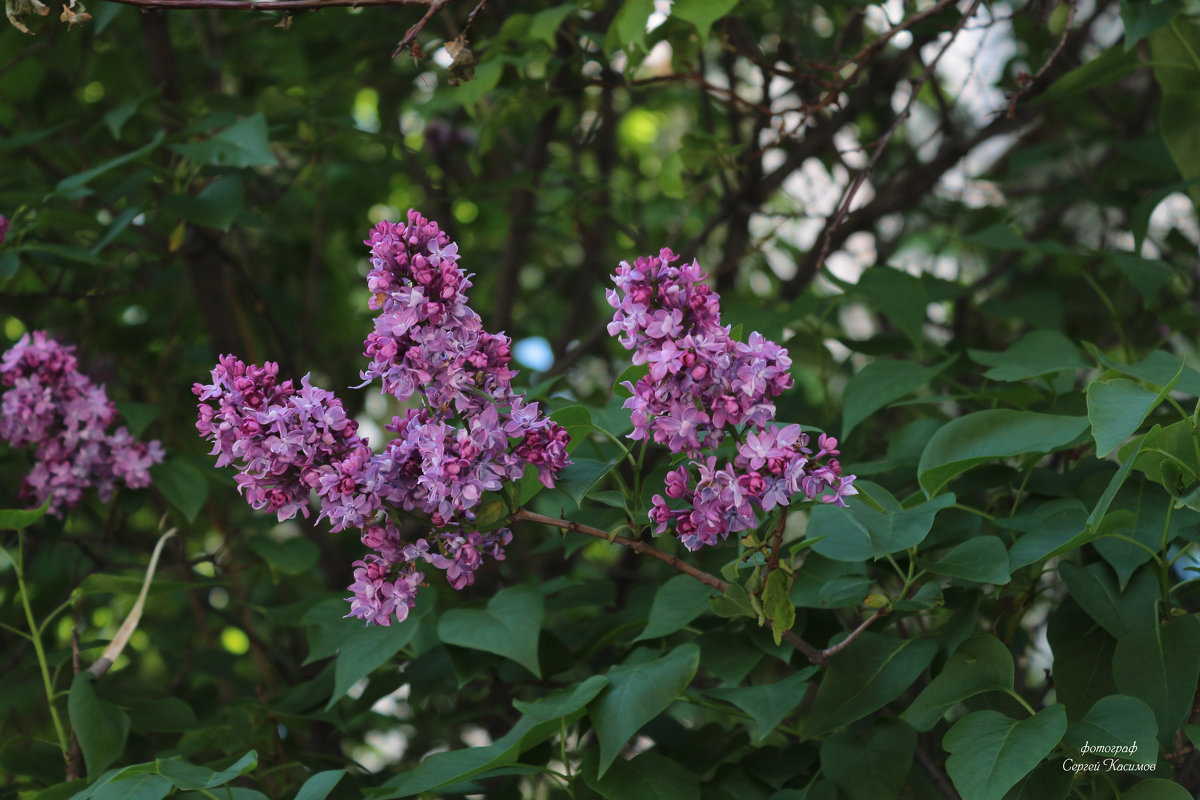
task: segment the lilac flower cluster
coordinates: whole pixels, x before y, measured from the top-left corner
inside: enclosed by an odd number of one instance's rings
[[[634,350],[633,364],[649,364],[649,373],[638,381],[624,407],[631,410],[634,429],[630,439],[650,438],[672,450],[696,457],[701,448],[712,449],[736,426],[743,425],[761,429],[774,417],[775,407],[769,400],[792,386],[786,350],[754,332],[746,344],[732,339],[729,329],[720,325],[719,296],[701,280],[705,277],[697,263],[676,267],[670,264],[679,258],[665,248],[658,257],[640,258],[632,265],[622,262],[614,279],[618,288],[607,291],[607,300],[617,310],[607,330],[627,349]]]
[[[787,504],[800,492],[808,499],[845,505],[845,497],[856,493],[853,476],[841,475],[836,439],[822,435],[815,450],[799,425],[774,426],[775,407],[771,400],[792,385],[787,350],[754,332],[745,344],[732,338],[729,328],[720,326],[719,296],[701,281],[706,277],[697,263],[675,267],[678,256],[664,248],[657,257],[643,257],[620,265],[606,299],[616,311],[608,329],[633,355],[634,364],[649,364],[649,372],[634,385],[625,384],[632,393],[623,406],[631,410],[634,429],[629,438],[650,439],[693,460],[668,474],[665,492],[682,506],[672,509],[662,495],[655,495],[650,516],[659,535],[671,528],[689,550],[713,544],[730,534],[757,527],[759,514]],[[737,441],[735,459],[719,466],[715,456],[700,460],[700,449],[715,449],[730,435]]]
[[[424,577],[417,567],[425,563],[444,571],[454,589],[470,586],[485,556],[501,561],[512,534],[506,528],[485,533],[471,530],[476,510],[485,493],[522,478],[531,464],[543,484],[549,487],[567,463],[567,433],[511,388],[510,339],[486,332],[478,315],[467,304],[468,275],[458,266],[458,248],[435,223],[410,210],[406,224],[380,223],[371,232],[370,308],[380,312],[363,346],[368,362],[363,385],[379,379],[383,392],[404,402],[418,396],[422,405],[394,418],[387,428],[396,435],[379,453],[373,452],[332,393],[310,386],[306,376],[300,389],[277,381],[278,366],[268,362],[262,369],[225,355],[212,373],[213,383],[193,387],[201,401],[197,430],[213,442],[218,466],[233,465],[239,469],[238,484],[253,507],[277,512],[280,521],[308,511],[308,498],[315,493],[334,531],[357,527],[371,552],[355,564],[350,615],[381,626],[406,617]],[[436,531],[429,537],[406,543],[386,513],[389,509],[427,514]]]
[[[3,215],[0,215],[0,243],[5,242],[10,225],[9,219]]]
[[[234,480],[252,508],[275,512],[280,521],[294,517],[297,512],[309,516],[309,493],[316,492],[321,497],[323,513],[337,514],[337,528],[363,521],[378,505],[356,518],[350,510],[357,501],[358,475],[371,455],[370,447],[356,432],[358,423],[348,418],[340,401],[332,393],[312,386],[305,375],[298,390],[291,380],[278,382],[278,365],[269,361],[262,367],[247,365],[232,356],[222,356],[212,372],[212,384],[193,387],[200,400],[197,428],[202,436],[211,440],[218,467],[235,464],[240,469]],[[206,403],[215,399],[217,407]]]
[[[38,506],[49,499],[49,513],[57,515],[79,503],[86,488],[95,487],[102,500],[108,501],[119,482],[136,489],[150,485],[149,468],[164,458],[164,451],[159,441],[137,442],[125,427],[106,433],[118,414],[115,407],[108,399],[104,389],[79,372],[72,347],[62,345],[40,331],[25,335],[0,357],[0,384],[6,388],[0,402],[0,438],[16,448],[33,448],[35,464],[22,483],[21,498]]]

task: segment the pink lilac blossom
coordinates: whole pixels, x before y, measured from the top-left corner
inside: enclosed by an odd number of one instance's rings
[[[738,425],[763,429],[776,413],[771,399],[791,387],[790,362],[785,349],[753,332],[745,343],[732,339],[729,328],[720,326],[719,296],[701,280],[705,277],[698,264],[672,266],[678,257],[666,248],[656,257],[640,257],[633,265],[623,262],[614,277],[616,289],[608,289],[607,300],[616,311],[608,329],[633,356],[633,364],[649,364],[649,373],[634,384],[625,384],[632,394],[623,407],[630,409],[634,427],[630,439],[649,439],[695,458],[701,449],[714,449]]]
[[[72,347],[62,345],[39,330],[25,335],[0,357],[0,385],[7,387],[0,401],[0,438],[15,448],[33,448],[35,461],[21,488],[21,499],[39,505],[49,499],[49,513],[56,516],[79,503],[86,488],[94,487],[103,501],[107,501],[120,483],[132,488],[144,488],[151,483],[149,468],[164,458],[164,451],[159,441],[137,442],[125,427],[106,433],[118,414],[102,387],[80,373]]]
[[[629,438],[651,440],[693,460],[667,474],[665,492],[679,506],[673,509],[662,495],[654,495],[650,515],[658,535],[671,529],[689,550],[716,543],[731,534],[758,526],[758,515],[789,504],[795,495],[845,506],[845,498],[856,493],[853,476],[842,476],[836,439],[821,434],[815,451],[799,425],[776,426],[773,399],[792,385],[788,351],[753,331],[745,344],[733,339],[729,328],[720,326],[719,296],[703,282],[705,275],[697,264],[674,266],[679,257],[666,248],[658,255],[620,264],[606,299],[616,311],[608,329],[633,355],[633,363],[649,365],[648,372],[636,384],[624,383],[632,393],[623,406],[630,410],[634,428]],[[734,460],[719,465],[715,455],[701,459],[699,450],[715,448],[732,435],[737,443]]]
[[[484,533],[470,529],[483,495],[522,478],[530,465],[548,488],[567,463],[567,432],[511,388],[510,339],[484,331],[479,316],[466,304],[470,278],[458,265],[458,248],[435,223],[410,210],[406,224],[382,222],[371,231],[370,307],[380,312],[363,346],[369,362],[363,385],[379,379],[383,392],[405,402],[416,396],[422,404],[394,418],[386,428],[396,435],[378,454],[372,451],[334,394],[311,386],[306,376],[300,389],[277,379],[278,365],[248,366],[232,356],[223,356],[212,374],[213,383],[193,387],[200,400],[197,430],[213,443],[218,466],[235,465],[239,488],[253,507],[276,512],[280,520],[307,513],[310,495],[316,495],[333,531],[357,527],[370,553],[355,565],[350,615],[381,626],[406,618],[425,577],[417,568],[425,563],[441,570],[456,590],[472,584],[485,556],[501,561],[512,533],[504,528]],[[436,530],[431,536],[407,543],[387,513],[391,510],[426,514]]]

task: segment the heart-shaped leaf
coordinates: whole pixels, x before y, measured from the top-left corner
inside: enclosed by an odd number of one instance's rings
[[[1067,729],[1066,710],[1061,704],[1053,704],[1027,720],[1017,721],[995,711],[977,711],[966,715],[949,730],[943,740],[943,746],[950,753],[945,769],[964,800],[1002,800],[1006,792],[1039,764],[1061,740]]]
[[[456,609],[446,612],[438,622],[438,635],[444,643],[493,653],[512,660],[523,666],[540,679],[541,674],[538,658],[538,642],[544,611],[542,594],[531,586],[516,586],[501,591],[491,598],[484,609]]]
[[[602,777],[626,743],[641,727],[667,708],[687,687],[699,667],[700,649],[694,642],[679,646],[660,658],[647,660],[648,651],[638,649],[624,664],[613,667],[608,671],[609,687],[590,707],[589,711],[600,745],[598,775]]]

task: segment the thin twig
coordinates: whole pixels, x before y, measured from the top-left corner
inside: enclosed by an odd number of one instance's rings
[[[839,652],[848,646],[858,638],[868,627],[886,612],[881,608],[876,611],[849,634],[839,643],[823,650],[822,654],[827,658]]]
[[[478,13],[486,6],[487,0],[480,0],[469,14],[460,35],[466,38],[466,36],[473,24]]]
[[[703,584],[723,593],[728,589],[729,583],[709,573],[703,571],[645,542],[613,534],[603,530],[571,521],[540,514],[523,509],[519,509],[510,516],[513,521],[525,521],[536,522],[600,539],[625,546],[636,552],[659,560],[676,570],[697,580]],[[782,638],[815,664],[824,664],[828,659],[828,655],[808,643],[789,629],[782,634]]]
[[[541,523],[562,529],[587,535],[625,546],[638,553],[650,556],[659,560],[677,570],[722,593],[728,589],[728,582],[701,570],[661,550],[646,542],[612,534],[604,530],[563,519],[556,518],[519,508],[510,518],[514,521],[528,521]]]
[[[788,509],[784,507],[777,525],[773,533],[771,552],[767,562],[768,572],[778,567],[779,561],[779,553],[782,541],[782,537],[786,526]]]
[[[887,145],[900,126],[908,117],[921,89],[933,74],[938,63],[969,19],[973,17],[982,0],[973,0],[971,5],[951,31],[947,40],[911,87],[909,98],[904,107],[878,142],[869,161],[855,177],[847,189],[838,208],[825,228],[820,251],[816,265],[817,271],[823,265],[829,253],[830,244],[834,233],[849,212],[850,205],[867,177],[871,173]]]
[[[817,69],[835,73],[840,73],[851,64],[856,65],[849,75],[833,84],[819,101],[805,107],[806,112],[812,114],[836,103],[841,93],[855,82],[866,67],[871,64],[872,57],[882,49],[885,44],[898,34],[911,28],[917,24],[955,4],[958,0],[939,0],[936,4],[925,10],[903,20],[897,25],[889,29],[864,47],[851,58],[837,65],[828,65],[809,61],[810,65]],[[786,70],[779,70],[773,67],[767,67],[783,76],[795,80]]]
[[[147,8],[172,9],[205,9],[262,11],[308,9],[317,9],[329,7],[402,6],[429,6],[432,0],[105,0],[105,1]]]
[[[410,44],[437,12],[441,10],[449,0],[433,0],[429,4],[428,9],[421,19],[407,30],[403,37],[398,44],[392,55],[393,60],[407,49]]]
[[[140,592],[131,611],[103,654],[87,671],[97,678],[105,674],[120,655],[139,622],[162,549],[168,539],[175,535],[177,529],[173,528],[162,535],[158,540],[153,551]]]
[[[1068,0],[1068,15],[1060,39],[1048,58],[1035,75],[1028,82],[1009,98],[1009,104],[1006,116],[1011,119],[1015,116],[1017,103],[1023,96],[1039,84],[1044,75],[1056,60],[1064,48],[1070,34],[1078,5],[1077,0]]]

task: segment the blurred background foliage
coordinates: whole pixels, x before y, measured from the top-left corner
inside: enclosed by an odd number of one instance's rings
[[[364,237],[372,224],[417,208],[451,233],[475,282],[471,300],[491,330],[509,333],[525,380],[560,405],[584,403],[600,426],[622,434],[610,390],[629,361],[607,334],[604,292],[617,262],[669,246],[711,272],[727,322],[787,344],[797,388],[779,400],[780,416],[841,435],[847,469],[908,497],[927,441],[949,418],[989,408],[1088,414],[1079,371],[1133,363],[1157,350],[1195,362],[1200,128],[1196,2],[861,2],[857,0],[589,0],[577,3],[460,2],[284,11],[142,8],[96,0],[89,21],[69,28],[53,14],[0,30],[0,209],[13,226],[0,250],[0,345],[38,329],[75,344],[84,367],[118,402],[128,424],[169,449],[153,488],[86,505],[27,534],[26,570],[38,619],[73,598],[45,633],[61,691],[71,686],[73,634],[86,666],[128,613],[164,513],[179,527],[128,652],[95,689],[128,720],[117,766],[174,756],[223,767],[254,749],[257,792],[290,798],[316,771],[350,769],[331,796],[356,797],[436,750],[499,740],[513,726],[512,702],[571,682],[537,681],[511,663],[438,642],[438,611],[485,600],[504,586],[535,581],[554,599],[542,631],[543,662],[596,674],[625,658],[669,569],[602,544],[521,528],[508,557],[464,593],[428,588],[421,622],[400,638],[352,637],[341,600],[360,544],[303,521],[281,525],[247,510],[195,435],[192,387],[224,352],[333,388],[376,437],[396,408],[355,391],[368,312]],[[652,720],[642,737],[705,778],[704,797],[874,797],[842,769],[825,767],[830,794],[800,793],[830,756],[791,729],[756,751],[737,724],[714,727],[699,695],[691,708]],[[65,779],[28,643],[5,632],[0,660],[0,796],[31,797]],[[985,515],[1015,514],[1025,492],[1064,497],[1104,464],[1085,440],[1064,451],[1029,484],[1033,463],[990,464],[955,483],[957,497]],[[709,680],[764,683],[788,674],[788,658],[762,629],[705,615],[698,640]],[[1041,573],[998,595],[964,587],[959,611],[1001,636],[1024,668],[1046,626],[1027,622]],[[904,796],[951,796],[939,742],[924,733]],[[516,768],[481,787],[488,797],[566,797],[558,781]],[[541,510],[603,527],[620,523],[620,512],[555,492],[539,499]],[[544,765],[588,748],[564,715],[562,736],[521,760]],[[27,457],[6,448],[0,458],[1,505],[13,506]],[[841,580],[852,612],[867,574],[833,559],[816,581]],[[11,563],[0,566],[3,622],[22,628]],[[1199,788],[1186,739],[1163,744],[1186,786]],[[842,628],[823,596],[807,623],[818,640]],[[591,779],[571,782],[570,796],[643,796]],[[952,543],[973,516],[961,511],[940,535]],[[1027,697],[1044,699],[1048,684],[1032,672]],[[1098,778],[1083,797],[1118,796]],[[714,573],[730,556],[697,554]],[[392,48],[432,10],[396,58]],[[1133,377],[1164,385],[1160,370]]]

